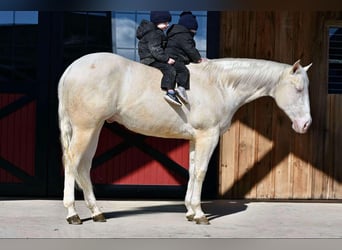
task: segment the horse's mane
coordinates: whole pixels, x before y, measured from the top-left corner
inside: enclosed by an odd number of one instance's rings
[[[237,58],[223,58],[221,59],[210,59],[207,63],[203,64],[203,70],[209,74],[210,83],[211,82],[215,81],[225,86],[229,86],[235,88],[253,88],[258,89],[267,84],[273,84],[278,82],[284,69],[290,65],[288,65],[272,61],[263,60],[259,59]]]

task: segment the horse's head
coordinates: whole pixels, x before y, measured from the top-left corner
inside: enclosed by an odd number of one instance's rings
[[[305,133],[308,129],[311,124],[312,120],[310,112],[309,91],[308,92],[309,80],[307,75],[307,71],[312,64],[304,67],[300,66],[300,61],[295,62],[292,66],[285,70],[281,77],[280,81],[275,90],[273,95],[278,106],[288,115],[292,122],[292,127],[296,132],[301,133]]]

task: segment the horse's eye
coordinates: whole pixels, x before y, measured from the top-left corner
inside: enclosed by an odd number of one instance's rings
[[[298,82],[294,82],[294,85],[297,92],[302,92],[304,89],[304,85],[302,83]]]
[[[303,92],[304,88],[305,87],[296,87],[297,94],[298,93],[299,93]]]

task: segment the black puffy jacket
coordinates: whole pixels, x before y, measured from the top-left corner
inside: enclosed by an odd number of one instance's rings
[[[167,63],[169,57],[164,50],[166,46],[167,39],[164,33],[161,29],[157,28],[155,24],[151,22],[146,20],[142,20],[136,31],[136,36],[139,41],[138,46],[138,51],[141,62],[148,65],[156,61],[163,62]]]
[[[166,53],[172,58],[178,61],[184,62],[186,64],[193,62],[197,63],[201,58],[200,52],[196,49],[196,44],[193,38],[193,33],[182,25],[174,24],[168,29],[167,34],[167,40],[168,40],[167,44]]]

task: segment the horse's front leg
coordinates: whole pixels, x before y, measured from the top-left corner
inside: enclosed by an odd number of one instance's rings
[[[209,224],[209,222],[201,208],[201,197],[202,187],[206,174],[210,158],[214,150],[218,143],[219,135],[218,129],[210,129],[212,130],[199,131],[196,136],[195,146],[194,161],[194,166],[193,173],[194,177],[193,188],[190,203],[191,208],[194,212],[194,219],[197,224]]]
[[[187,209],[186,217],[189,221],[193,221],[194,219],[195,213],[191,206],[191,200],[193,192],[195,177],[195,144],[194,140],[190,140],[189,162],[189,177],[186,194],[185,199],[185,205]]]

